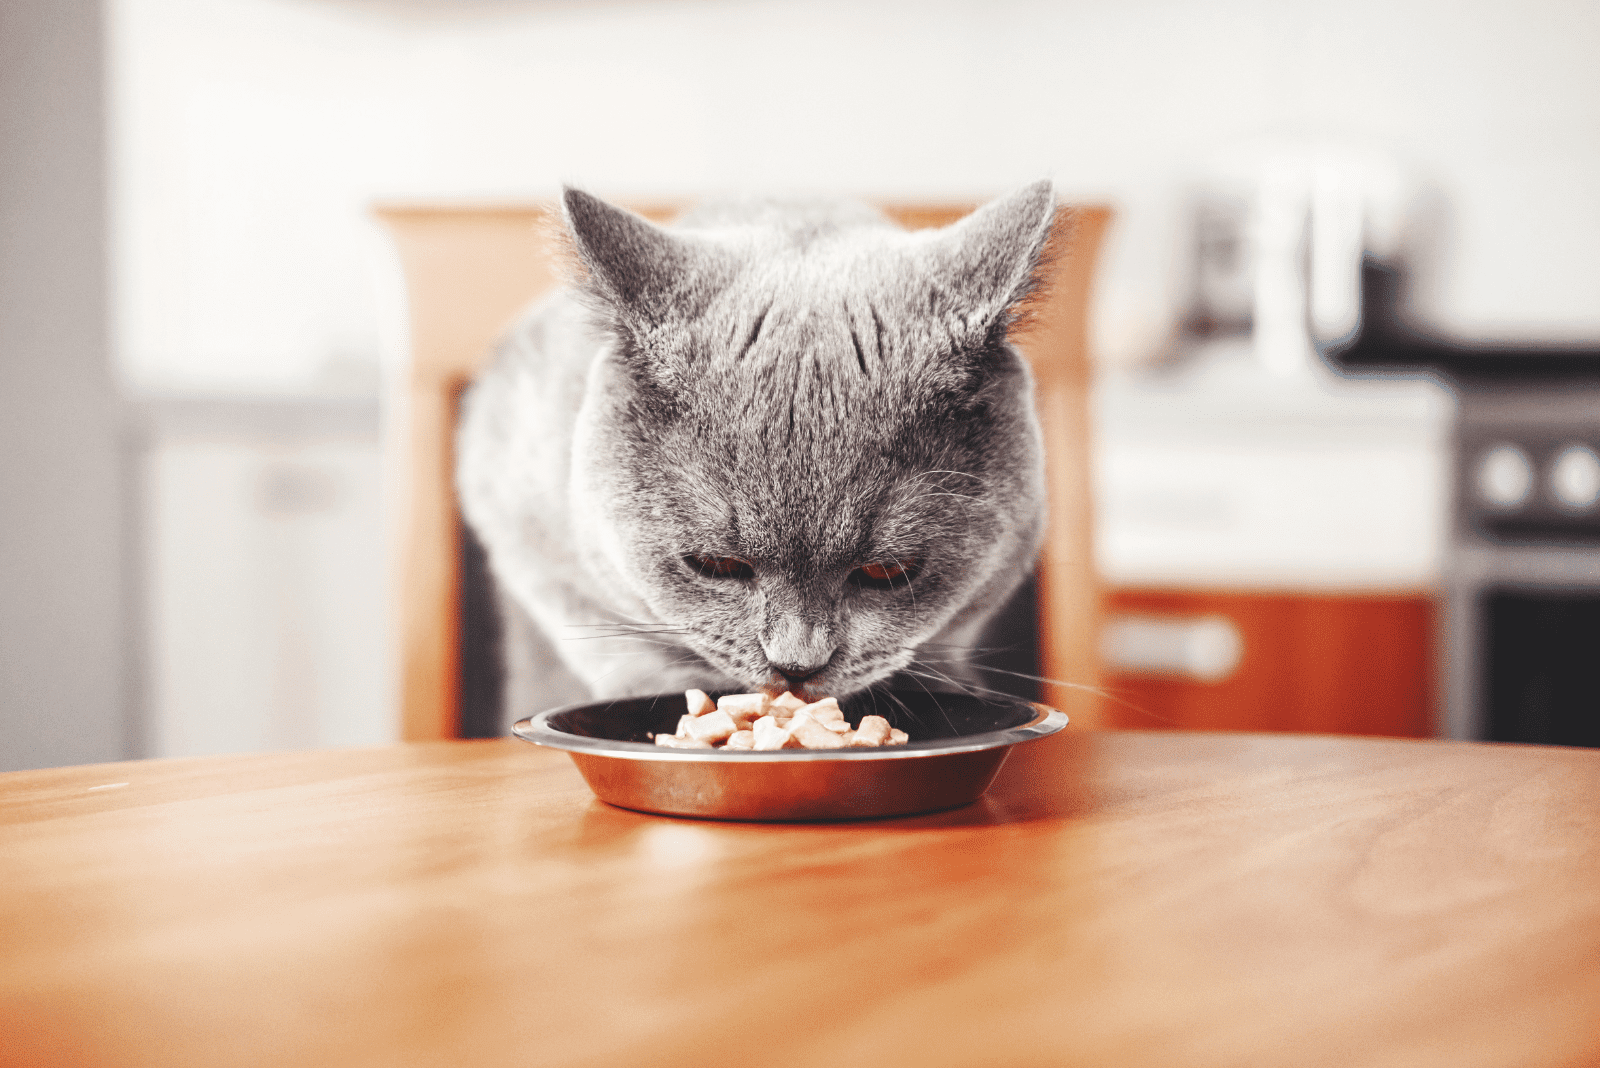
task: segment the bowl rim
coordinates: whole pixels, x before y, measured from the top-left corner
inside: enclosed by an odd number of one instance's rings
[[[1036,714],[1031,721],[1015,727],[950,739],[937,739],[892,746],[837,749],[734,750],[720,749],[677,749],[644,743],[586,737],[559,730],[548,724],[552,717],[582,708],[622,701],[677,696],[669,693],[570,703],[516,722],[512,733],[534,744],[575,753],[631,760],[707,763],[738,761],[748,763],[831,760],[889,760],[924,759],[1003,748],[1055,734],[1069,723],[1066,714],[1041,704],[1014,697],[1016,703],[1032,706]]]

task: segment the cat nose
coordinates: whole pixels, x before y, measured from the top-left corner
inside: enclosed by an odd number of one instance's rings
[[[774,670],[785,677],[790,684],[797,685],[811,678],[821,671],[826,665],[826,661],[810,665],[804,665],[773,663],[772,666]]]
[[[813,677],[825,668],[836,652],[837,644],[828,629],[791,614],[774,621],[770,631],[762,638],[763,650],[773,671],[782,676],[793,686]]]

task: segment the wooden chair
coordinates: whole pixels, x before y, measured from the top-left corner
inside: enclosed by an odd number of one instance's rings
[[[545,220],[548,204],[484,207],[425,205],[381,207],[375,212],[396,242],[408,294],[411,360],[391,400],[402,439],[395,452],[401,492],[397,610],[400,619],[402,735],[407,740],[450,738],[459,734],[461,538],[453,485],[453,431],[458,397],[498,337],[522,308],[558,283]],[[1101,592],[1092,557],[1088,417],[1087,305],[1093,267],[1111,211],[1087,206],[1062,214],[1054,283],[1026,333],[1015,339],[1034,367],[1047,451],[1051,528],[1038,575],[1041,674],[1089,688],[1047,686],[1042,700],[1068,712],[1076,724],[1094,726],[1101,716],[1091,689],[1098,684],[1097,642]],[[884,205],[885,212],[910,229],[948,224],[969,212],[972,204]],[[680,206],[632,204],[634,209],[655,220],[669,219]]]

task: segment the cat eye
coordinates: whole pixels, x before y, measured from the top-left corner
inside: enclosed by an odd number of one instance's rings
[[[917,575],[920,569],[920,561],[913,559],[874,562],[858,568],[850,574],[849,581],[858,586],[877,589],[891,589],[903,587],[911,582]]]
[[[734,557],[722,557],[688,554],[683,557],[684,562],[699,574],[708,578],[744,579],[754,579],[754,570],[748,562]]]

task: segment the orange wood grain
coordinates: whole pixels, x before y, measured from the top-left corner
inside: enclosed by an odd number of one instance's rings
[[[1041,700],[1065,712],[1079,727],[1105,726],[1097,690],[1100,683],[1098,640],[1103,613],[1100,581],[1094,558],[1091,465],[1089,310],[1095,266],[1113,212],[1106,207],[1080,207],[1060,215],[1054,242],[1054,273],[1026,328],[1015,340],[1029,358],[1036,377],[1036,402],[1045,444],[1050,525],[1038,572],[1040,674],[1056,681],[1044,685]]]
[[[402,733],[407,741],[449,738],[459,735],[460,523],[454,495],[454,430],[458,397],[517,312],[560,282],[549,204],[498,205],[388,205],[375,212],[394,240],[406,282],[411,336],[409,365],[391,398],[393,481],[399,489],[395,587],[400,636]],[[1041,631],[1045,641],[1044,673],[1092,687],[1096,680],[1094,641],[1098,626],[1098,594],[1092,560],[1089,504],[1087,304],[1093,268],[1110,209],[1089,206],[1063,213],[1057,228],[1054,280],[1029,332],[1017,338],[1039,380],[1038,406],[1045,428],[1053,522],[1041,565]],[[972,203],[902,203],[884,205],[885,213],[909,229],[946,225],[973,210]],[[1085,690],[1056,687],[1046,696],[1079,721],[1093,722],[1099,708]],[[632,204],[648,218],[664,221],[680,210],[675,204]]]
[[[401,735],[407,739],[452,737],[459,732],[459,706],[460,544],[453,486],[453,439],[458,396],[498,336],[522,307],[558,282],[544,207],[532,205],[516,207],[385,207],[376,212],[395,242],[406,281],[411,357],[390,398],[392,483],[399,488],[396,593],[401,669]]]
[[[0,1061],[2,1068],[511,1065],[918,1065],[1214,1066],[1373,1065],[1450,1068],[1593,1065],[1600,1032],[1600,751],[1300,736],[1069,732],[1017,750],[984,800],[953,813],[853,825],[741,825],[647,817],[595,802],[564,755],[510,741],[434,743],[368,750],[144,762],[0,775]]]
[[[1124,674],[1107,675],[1106,719],[1118,727],[1297,731],[1427,738],[1434,733],[1433,653],[1435,629],[1433,600],[1424,594],[1330,594],[1114,589],[1107,594],[1110,611],[1182,617],[1221,615],[1233,622],[1243,640],[1243,656],[1235,673],[1218,682]]]

